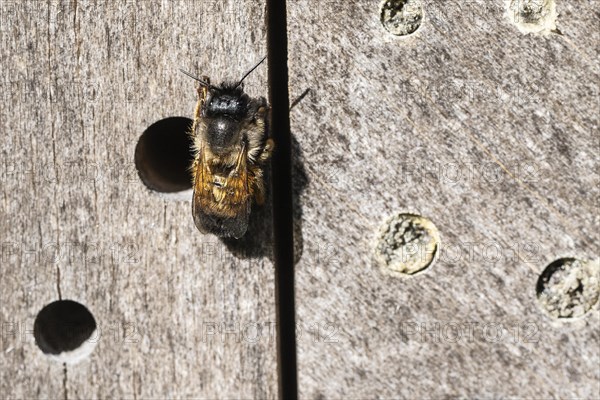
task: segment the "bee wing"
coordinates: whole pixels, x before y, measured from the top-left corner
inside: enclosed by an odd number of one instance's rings
[[[196,172],[192,205],[192,213],[196,227],[202,232],[215,234],[220,237],[230,237],[239,238],[243,236],[247,229],[251,205],[248,179],[246,146],[242,146],[237,157],[236,165],[228,173],[226,177],[214,174],[207,162],[205,157],[204,148],[200,149],[196,167]]]

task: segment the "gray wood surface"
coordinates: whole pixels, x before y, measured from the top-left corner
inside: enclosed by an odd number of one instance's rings
[[[304,251],[296,270],[297,317],[302,333],[298,339],[299,386],[301,398],[596,398],[600,397],[600,323],[598,307],[581,320],[556,322],[544,314],[536,300],[535,282],[546,265],[560,257],[598,258],[598,209],[598,1],[557,1],[559,35],[524,35],[506,18],[504,1],[424,1],[424,16],[420,30],[410,37],[398,38],[386,33],[379,21],[379,1],[343,2],[289,2],[289,49],[292,98],[310,87],[311,91],[291,112],[292,128],[304,153],[309,182],[302,196]],[[438,261],[424,273],[404,279],[382,274],[372,260],[379,225],[397,212],[413,212],[429,218],[440,231],[441,243]]]
[[[557,321],[543,312],[536,300],[535,284],[544,267],[559,257],[597,258],[599,254],[598,97],[598,1],[557,1],[559,34],[524,34],[505,16],[505,1],[425,1],[421,28],[410,37],[398,38],[386,32],[379,21],[380,1],[345,2],[300,0],[287,2],[291,100],[310,90],[290,112],[295,141],[296,264],[299,392],[301,398],[600,398],[600,314],[597,306],[582,319]],[[165,117],[192,115],[196,99],[193,84],[178,68],[209,76],[215,81],[237,77],[266,53],[263,1],[229,1],[19,2],[0,0],[0,127],[1,141],[0,220],[0,398],[273,398],[277,396],[273,267],[270,260],[269,209],[253,212],[253,236],[236,245],[198,234],[193,224],[189,201],[177,201],[148,191],[138,178],[133,161],[136,141],[148,126]],[[90,358],[73,367],[50,362],[35,345],[31,331],[36,314],[44,305],[58,299],[79,300],[92,311],[102,334]],[[413,212],[431,219],[442,238],[436,263],[421,274],[401,279],[381,272],[372,259],[379,227],[391,214]],[[267,96],[266,68],[262,66],[247,79],[247,93]]]
[[[0,37],[3,100],[0,105],[2,166],[0,230],[2,246],[0,318],[4,332],[0,347],[0,398],[272,398],[277,396],[273,270],[267,244],[249,257],[231,251],[215,237],[201,235],[194,226],[189,201],[171,201],[148,191],[138,178],[133,161],[137,139],[151,123],[170,116],[192,116],[196,98],[193,81],[179,72],[179,68],[210,76],[215,81],[238,78],[267,52],[263,2],[132,1],[122,2],[2,2]],[[56,271],[60,270],[61,297],[78,301],[90,308],[102,334],[90,359],[67,369],[66,379],[61,365],[48,362],[36,346],[31,332],[36,314],[45,304],[58,299]],[[248,78],[246,89],[252,96],[267,95],[266,68],[261,68]],[[227,332],[211,335],[212,330],[225,327]],[[13,324],[17,324],[19,335],[12,335]],[[264,328],[256,341],[256,326]]]

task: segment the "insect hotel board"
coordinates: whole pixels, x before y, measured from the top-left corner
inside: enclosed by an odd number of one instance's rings
[[[598,28],[597,1],[575,2],[549,0],[444,2],[420,1],[311,2],[302,0],[287,3],[290,110],[293,161],[298,393],[301,398],[462,398],[466,397],[595,398],[600,393],[598,283]],[[277,398],[278,390],[271,192],[267,187],[264,207],[251,206],[246,234],[238,240],[198,232],[193,216],[190,129],[198,96],[193,81],[178,69],[218,82],[238,79],[267,52],[264,2],[131,1],[119,2],[83,1],[0,1],[2,169],[0,223],[2,254],[0,269],[0,394],[9,398]],[[244,91],[252,98],[268,97],[266,63],[244,79]]]

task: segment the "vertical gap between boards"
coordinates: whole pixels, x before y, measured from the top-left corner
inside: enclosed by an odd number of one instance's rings
[[[295,321],[294,260],[293,247],[292,157],[289,112],[287,50],[287,37],[286,4],[285,0],[267,0],[267,27],[269,102],[271,106],[270,131],[276,147],[273,155],[271,176],[273,207],[273,223],[277,335],[277,350],[279,393],[281,399],[297,399],[297,373]]]

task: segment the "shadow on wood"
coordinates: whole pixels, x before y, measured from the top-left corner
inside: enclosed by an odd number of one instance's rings
[[[225,238],[220,239],[234,256],[244,259],[266,257],[273,261],[272,248],[273,244],[272,203],[272,194],[270,185],[267,185],[267,189],[264,206],[253,205],[247,233],[241,239]],[[294,262],[297,263],[301,259],[303,248],[302,223],[302,213],[301,194],[308,184],[309,180],[304,167],[304,160],[301,148],[294,135],[292,135],[292,153],[293,157],[292,172],[293,177],[294,231]],[[265,171],[265,181],[270,182],[271,167]]]

